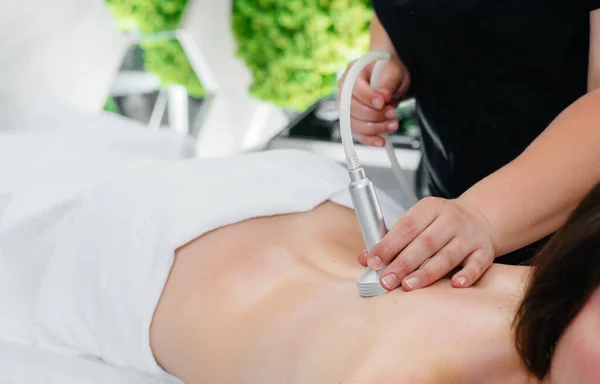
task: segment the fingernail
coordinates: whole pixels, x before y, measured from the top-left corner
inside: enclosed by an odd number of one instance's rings
[[[407,286],[412,290],[416,289],[419,287],[420,283],[420,279],[416,277],[411,277],[413,278],[410,278],[405,281]]]
[[[383,100],[379,98],[374,98],[372,101],[373,106],[377,109],[379,109],[383,108]]]
[[[457,281],[459,284],[460,285],[464,287],[465,286],[467,281],[465,277],[462,276],[458,278]]]
[[[377,141],[373,144],[377,147],[383,147],[384,145],[384,143],[383,142],[378,140],[379,141]]]
[[[395,121],[390,123],[387,125],[387,130],[390,132],[396,131],[398,128],[398,123],[399,122]]]
[[[389,110],[385,112],[385,117],[390,120],[395,119],[397,118],[397,114],[395,109],[389,109]]]
[[[381,260],[378,256],[374,256],[370,258],[367,261],[368,266],[372,269],[377,270],[381,268]]]
[[[383,286],[388,289],[392,289],[395,285],[397,281],[397,278],[395,274],[394,273],[390,273],[383,277],[382,282]]]
[[[358,253],[357,257],[362,257],[360,256],[366,257],[368,253],[368,252],[366,249]]]

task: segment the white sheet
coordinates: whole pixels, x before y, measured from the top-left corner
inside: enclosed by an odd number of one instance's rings
[[[149,343],[150,321],[172,263],[175,249],[210,230],[252,217],[306,211],[329,199],[345,205],[351,204],[346,191],[348,181],[346,172],[336,164],[317,156],[298,151],[275,151],[222,159],[169,161],[100,148],[78,138],[57,138],[43,132],[34,134],[0,135],[0,179],[11,198],[0,227],[0,318],[0,339],[66,353],[98,357],[111,364],[158,375],[162,373],[153,358]],[[388,224],[393,223],[402,212],[389,197],[380,195]]]
[[[35,381],[35,372],[50,372],[48,365],[43,364],[37,368],[43,355],[53,361],[62,361],[59,369],[51,371],[58,383],[62,378],[69,379],[72,375],[84,377],[78,366],[85,367],[77,358],[78,351],[54,345],[38,335],[45,323],[37,317],[37,310],[45,299],[42,294],[44,278],[53,249],[48,243],[55,225],[53,213],[60,215],[60,207],[69,201],[77,201],[78,196],[99,188],[102,184],[143,167],[150,167],[161,162],[168,163],[157,156],[131,155],[108,139],[100,142],[81,135],[71,135],[60,129],[20,129],[0,132],[0,195],[10,199],[0,222],[0,286],[3,291],[0,295],[0,338],[4,343],[1,351],[9,356],[17,346],[24,361],[10,369],[2,369],[7,360],[0,360],[0,383],[13,383],[12,379],[4,380],[5,375],[19,375],[18,367],[24,367],[22,380],[39,383],[47,381]],[[174,378],[160,372],[155,381],[174,382]],[[103,382],[92,374],[86,380],[91,383]],[[123,378],[134,377],[135,373],[123,372]],[[136,383],[140,381],[124,379],[116,382]],[[113,376],[118,377],[120,370],[112,367]],[[45,301],[43,305],[52,305],[52,302]],[[97,366],[111,366],[96,362]]]
[[[122,368],[118,368],[93,360],[50,352],[37,348],[10,343],[0,340],[0,383],[5,384],[168,384],[167,381]],[[178,382],[173,379],[173,383]]]
[[[100,181],[118,174],[119,167],[123,171],[141,164],[151,164],[158,159],[173,159],[191,157],[194,153],[193,140],[165,131],[149,131],[139,124],[115,115],[78,112],[56,104],[34,103],[24,110],[17,104],[4,104],[0,108],[0,193],[0,225],[10,194],[20,194],[20,200],[11,208],[12,214],[5,228],[21,220],[25,221],[46,205],[51,205],[87,186],[93,186],[92,180]],[[168,376],[154,377],[124,368],[118,368],[101,362],[66,354],[53,352],[36,347],[0,340],[0,384],[45,384],[86,383],[93,384],[124,383],[155,384],[178,383],[178,379]],[[99,161],[92,168],[87,163],[91,157]],[[65,151],[72,156],[61,159],[57,154]],[[2,275],[2,255],[0,251],[0,275]],[[65,172],[56,172],[66,165]],[[42,194],[46,199],[35,198]],[[111,160],[103,161],[102,156]]]

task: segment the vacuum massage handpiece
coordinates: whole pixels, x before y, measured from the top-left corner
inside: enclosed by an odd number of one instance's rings
[[[366,176],[363,169],[361,168],[356,171],[350,171],[351,181],[349,188],[351,197],[367,249],[370,250],[385,236],[387,230],[382,213],[373,184]],[[357,285],[361,296],[366,297],[370,297],[380,295],[388,291],[379,283],[380,273],[368,267],[364,274],[357,279]]]
[[[359,170],[350,172],[351,181],[349,187],[352,200],[367,249],[370,250],[385,236],[387,230],[382,213],[373,184],[366,176],[363,169],[361,167]]]
[[[348,72],[342,87],[340,99],[340,131],[350,178],[349,189],[364,240],[369,251],[386,235],[387,230],[373,183],[368,179],[357,157],[353,142],[350,124],[350,108],[354,83],[363,69],[372,62],[378,60],[390,60],[390,54],[382,51],[374,51],[367,54],[355,62]],[[378,296],[388,291],[380,285],[379,273],[368,267],[364,274],[356,280],[360,295],[364,297]],[[381,65],[376,65],[376,70],[374,70],[373,77],[378,79],[382,68]]]

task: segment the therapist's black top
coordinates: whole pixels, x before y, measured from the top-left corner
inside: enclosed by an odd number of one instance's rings
[[[373,0],[375,11],[411,76],[411,92],[416,98],[430,127],[423,127],[424,165],[428,178],[427,182],[432,194],[439,197],[454,198],[480,180],[514,159],[570,104],[586,93],[589,55],[590,11],[600,8],[599,0]]]

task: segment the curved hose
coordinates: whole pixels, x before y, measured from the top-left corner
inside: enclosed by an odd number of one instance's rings
[[[390,53],[383,51],[373,51],[368,53],[355,62],[349,70],[343,83],[340,98],[340,131],[346,159],[348,170],[353,171],[359,169],[361,166],[354,147],[351,129],[351,112],[350,110],[354,85],[362,70],[372,62],[377,61],[372,72],[370,83],[371,88],[377,88],[379,83],[386,63],[390,58]],[[392,171],[399,182],[405,194],[405,197],[411,200],[410,205],[416,203],[418,199],[410,187],[405,176],[405,173],[401,167],[395,154],[392,142],[387,135],[381,135],[385,142],[385,148],[391,163]]]
[[[349,70],[343,83],[340,98],[340,132],[345,154],[348,170],[353,171],[361,168],[354,146],[351,128],[351,104],[354,85],[362,70],[372,62],[378,60],[390,60],[390,53],[382,51],[372,51],[363,56],[354,63]]]

